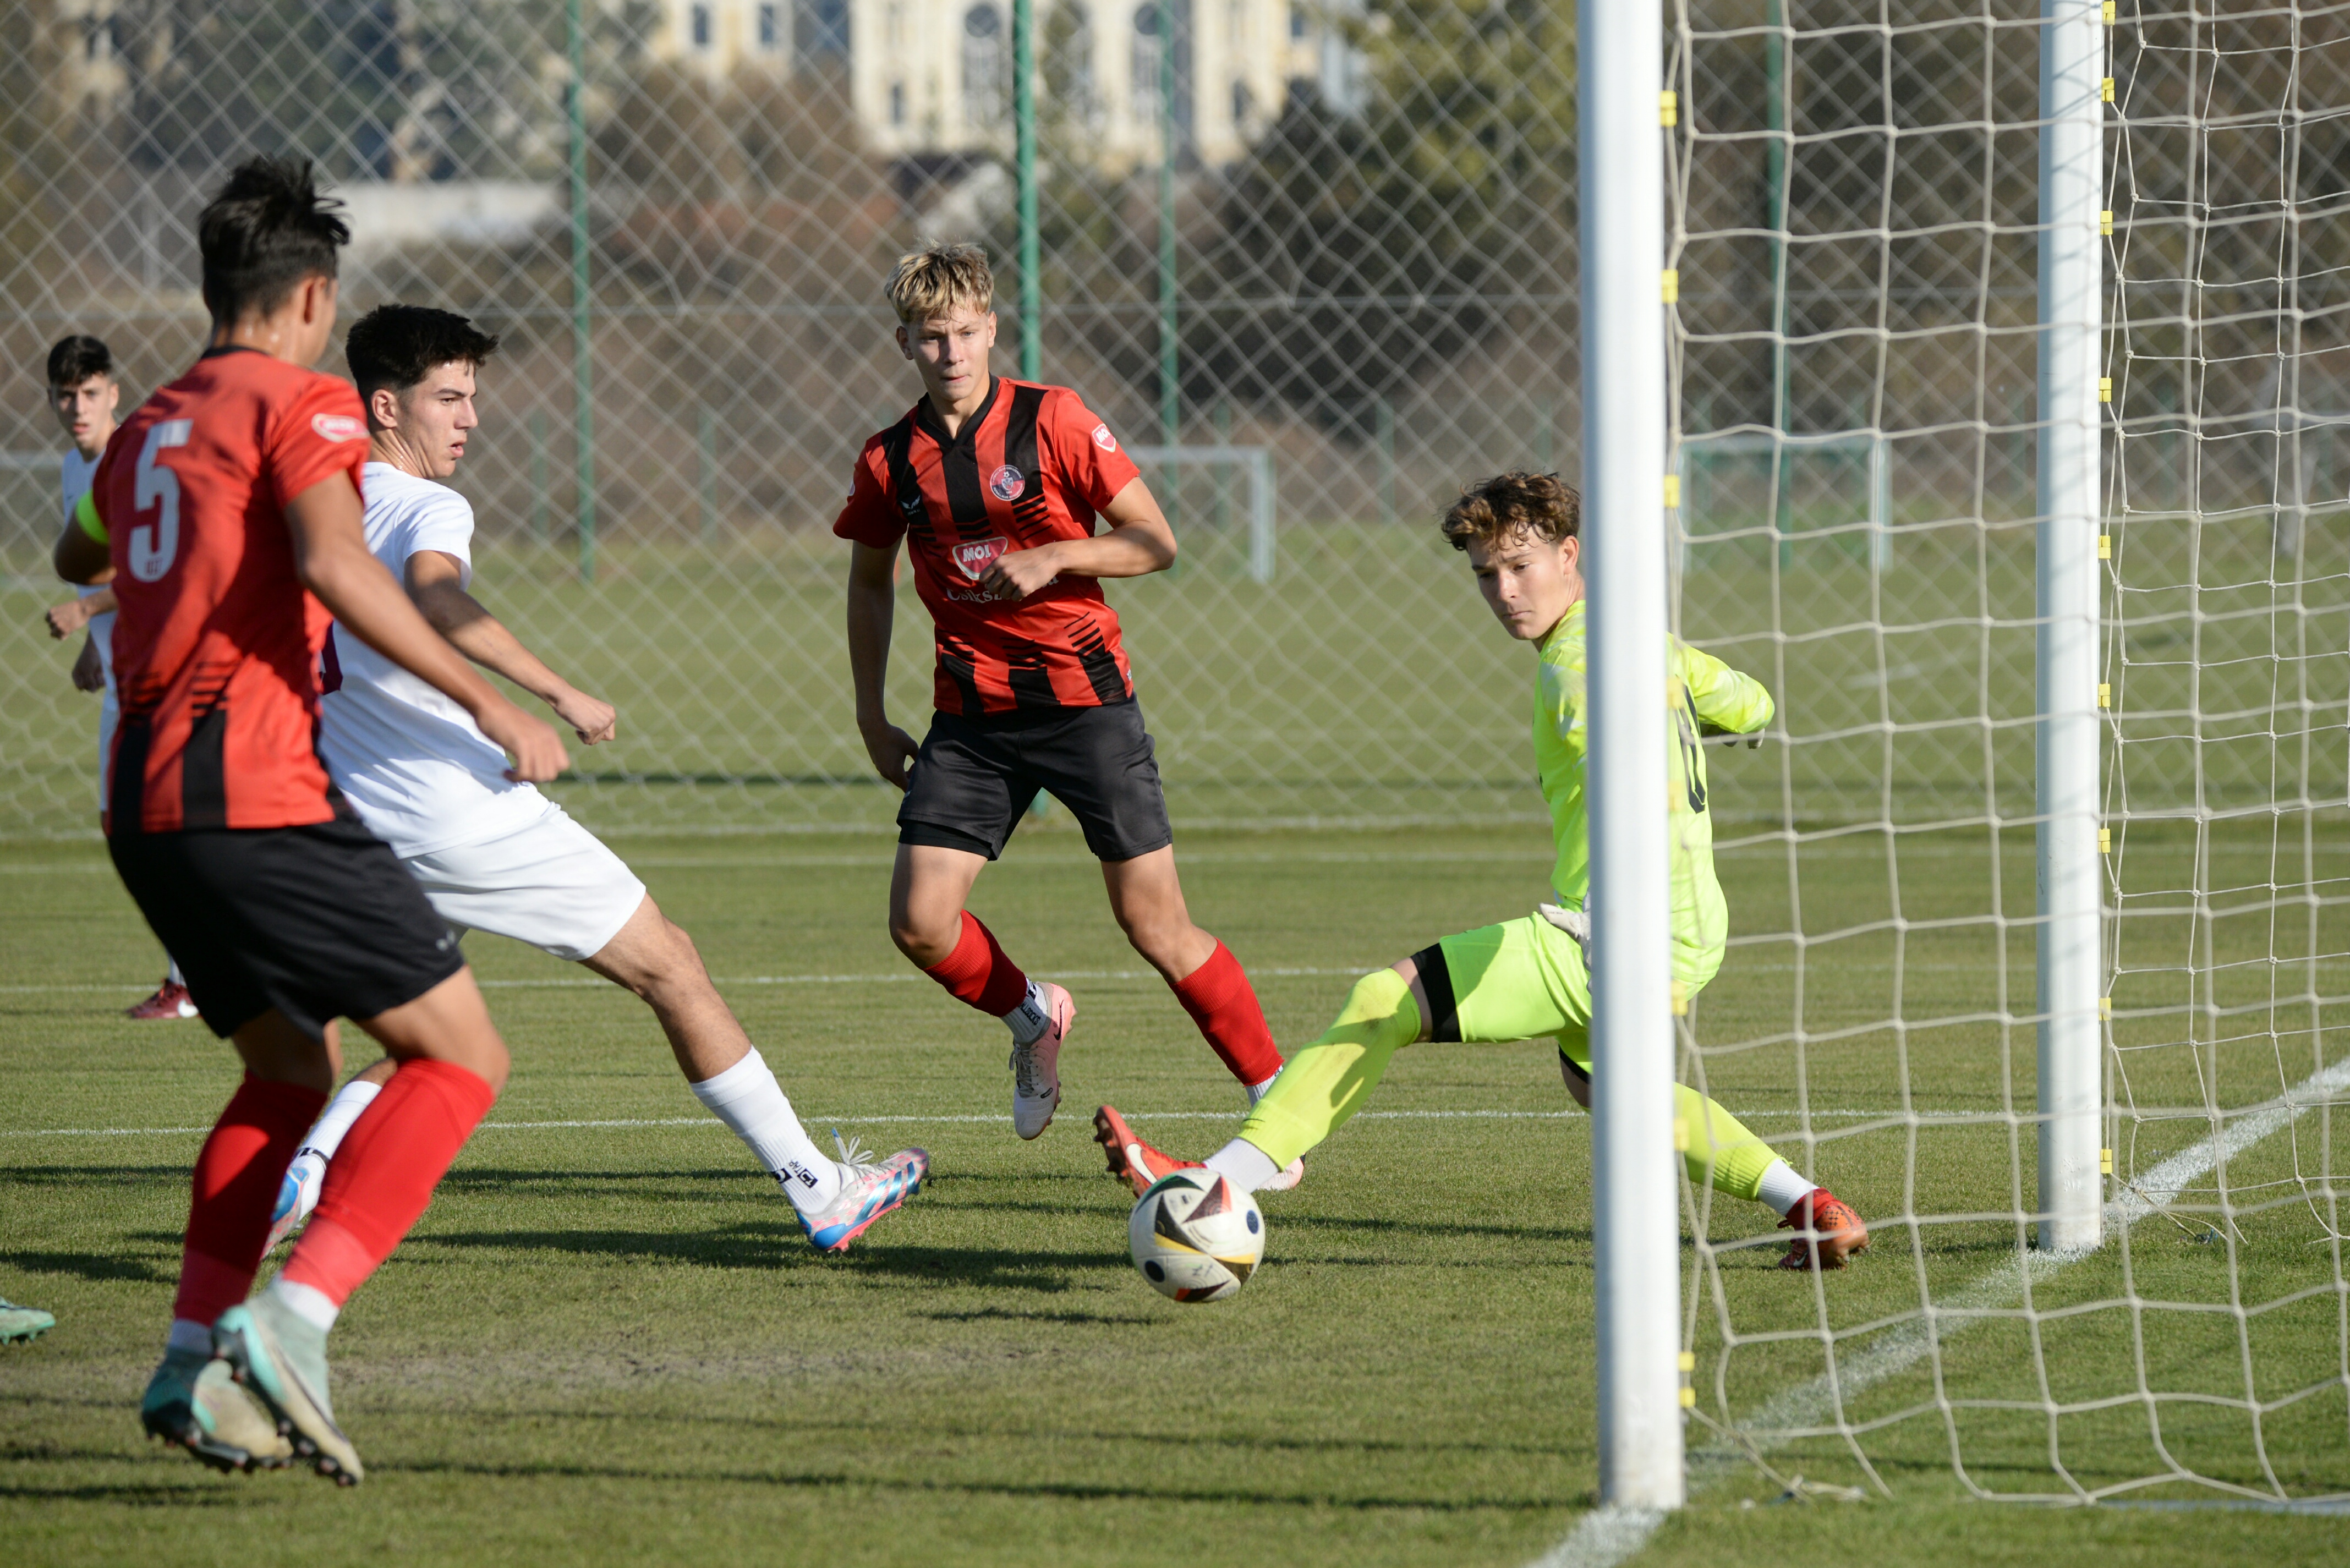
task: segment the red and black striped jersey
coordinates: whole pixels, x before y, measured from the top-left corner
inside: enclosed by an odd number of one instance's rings
[[[833,529],[836,535],[879,549],[907,542],[919,595],[934,618],[937,648],[936,707],[967,716],[1100,705],[1129,700],[1133,690],[1118,620],[1096,578],[1062,576],[1018,603],[999,601],[978,582],[997,556],[1094,534],[1097,513],[1139,473],[1107,428],[1072,389],[994,378],[982,407],[950,438],[925,397],[900,421],[868,441],[857,462],[850,495]]]

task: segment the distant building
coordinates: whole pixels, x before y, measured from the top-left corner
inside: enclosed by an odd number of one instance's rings
[[[1237,159],[1278,113],[1293,81],[1305,80],[1338,108],[1357,108],[1363,90],[1362,59],[1330,17],[1361,14],[1360,0],[1316,5],[1290,0],[1036,0],[1040,107],[1059,124],[1076,130],[1111,169],[1155,161],[1161,156],[1162,47],[1171,21],[1176,87],[1170,119],[1178,158],[1217,163]],[[1012,132],[1011,0],[658,0],[660,19],[648,42],[653,54],[720,79],[743,67],[785,71],[831,57],[846,66],[854,111],[868,147],[894,157],[1007,150]]]

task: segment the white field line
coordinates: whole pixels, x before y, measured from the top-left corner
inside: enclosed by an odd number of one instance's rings
[[[1358,1112],[1353,1121],[1477,1120],[1585,1120],[1589,1114],[1580,1109],[1441,1109]],[[703,1116],[514,1121],[484,1120],[478,1132],[577,1129],[620,1129],[681,1127],[723,1127],[714,1116]],[[1003,1114],[970,1114],[806,1116],[801,1119],[808,1126],[931,1125],[989,1125],[1005,1120]],[[0,1138],[157,1137],[207,1133],[210,1126],[146,1127],[0,1128]],[[1238,1111],[1126,1112],[1128,1121],[1188,1120],[1239,1122],[1244,1114]],[[1905,1112],[1881,1109],[1816,1109],[1809,1114],[1819,1119],[1880,1119],[1902,1117]],[[1908,1114],[1921,1117],[1948,1116],[1978,1117],[2005,1125],[2009,1118],[1997,1112],[1918,1110]],[[1747,1109],[1731,1112],[1742,1118],[1760,1121],[1799,1114],[1790,1109]]]
[[[718,986],[765,986],[894,983],[929,981],[929,976],[916,970],[873,973],[762,975],[713,979]],[[24,984],[0,986],[0,995],[63,992],[127,992],[151,990],[154,982]],[[584,989],[610,991],[616,995],[627,994],[608,980],[578,978],[477,981],[482,989]],[[1258,967],[1250,973],[1275,977],[1357,977],[1369,972],[1382,966],[1369,964],[1346,967]],[[1156,970],[1054,971],[1057,978],[1079,980],[1135,980],[1161,978]]]
[[[2014,1310],[2029,1283],[2039,1283],[2094,1251],[2033,1253],[1995,1267],[1948,1297],[1928,1303],[1923,1319],[1891,1328],[1864,1350],[1835,1355],[1829,1373],[1775,1396],[1737,1424],[1747,1445],[1713,1442],[1690,1454],[1688,1488],[1692,1493],[1736,1470],[1743,1460],[1803,1438],[1835,1435],[1833,1421],[1840,1406],[1875,1385],[1911,1369],[1952,1336],[1994,1314]],[[2105,1208],[2107,1226],[2117,1233],[2175,1201],[2187,1186],[2350,1087],[2350,1058],[2303,1079],[2274,1104],[2240,1116],[2220,1132],[2158,1164]],[[1571,1533],[1530,1568],[1615,1568],[1639,1552],[1665,1517],[1658,1511],[1602,1507],[1585,1516]]]

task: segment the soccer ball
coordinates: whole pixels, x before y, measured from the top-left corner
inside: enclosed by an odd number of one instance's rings
[[[1177,1302],[1193,1303],[1227,1300],[1237,1294],[1262,1260],[1264,1229],[1263,1218],[1254,1199],[1220,1174],[1198,1168],[1173,1172],[1153,1184],[1136,1204],[1129,1220],[1130,1254],[1137,1268],[1155,1290]]]

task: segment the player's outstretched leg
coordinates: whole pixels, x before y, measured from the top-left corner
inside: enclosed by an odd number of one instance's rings
[[[1804,1178],[1726,1109],[1691,1087],[1676,1085],[1676,1116],[1686,1131],[1685,1163],[1692,1182],[1708,1183],[1726,1195],[1763,1202],[1782,1216],[1780,1227],[1799,1232],[1777,1267],[1787,1270],[1841,1269],[1848,1256],[1866,1249],[1869,1235],[1858,1213],[1832,1193]]]
[[[1006,954],[989,929],[963,907],[985,857],[974,853],[929,844],[899,845],[891,890],[890,928],[893,940],[905,955],[962,1002],[1002,1020],[1012,1033],[1013,1118],[1015,1132],[1025,1140],[1038,1137],[1050,1126],[1060,1101],[1058,1058],[1076,1015],[1074,1001],[1059,985],[1032,981]]]
[[[1250,1193],[1295,1186],[1302,1157],[1362,1107],[1397,1051],[1424,1036],[1419,1011],[1405,974],[1390,967],[1357,980],[1337,1016],[1319,1038],[1296,1051],[1253,1106],[1237,1136],[1203,1163]],[[1184,1166],[1137,1138],[1113,1107],[1105,1106],[1096,1119],[1096,1137],[1104,1147],[1110,1171],[1139,1193],[1166,1170]]]
[[[352,1128],[332,1163],[317,1209],[277,1280],[259,1296],[224,1311],[212,1326],[213,1346],[245,1388],[266,1405],[295,1449],[320,1474],[349,1486],[364,1475],[359,1454],[332,1415],[326,1347],[327,1337],[349,1294],[393,1251],[425,1209],[439,1180],[490,1106],[504,1079],[508,1059],[469,970],[462,970],[412,1001],[360,1022],[400,1063],[389,1082]]]
[[[810,1137],[769,1066],[717,991],[689,934],[666,918],[648,895],[616,936],[582,962],[639,995],[653,1010],[694,1096],[737,1135],[789,1199],[805,1232],[821,1252],[841,1252],[873,1223],[919,1193],[930,1164],[926,1151],[909,1147],[879,1161],[848,1144],[839,1144],[838,1161],[823,1153]]]

